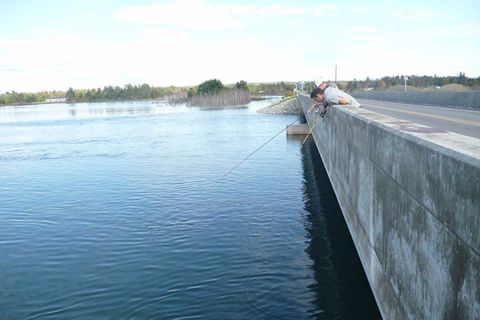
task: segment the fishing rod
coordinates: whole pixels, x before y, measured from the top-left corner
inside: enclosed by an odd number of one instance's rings
[[[320,118],[324,118],[326,114],[326,110],[323,112],[319,113],[316,111],[317,116],[315,120],[313,125],[303,141],[301,145],[301,147],[303,146],[306,141],[313,131],[318,122],[318,121]]]
[[[320,118],[321,117],[317,115],[317,116],[316,120],[315,120],[313,125],[308,133],[304,139],[301,145],[301,147],[303,146],[306,141],[313,131],[318,122],[318,121]]]

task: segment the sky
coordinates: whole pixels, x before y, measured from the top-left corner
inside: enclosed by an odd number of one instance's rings
[[[239,81],[258,82],[334,80],[336,64],[338,81],[400,75],[457,75],[463,71],[467,77],[480,77],[480,0],[434,1],[375,1],[371,0],[339,1],[180,0],[151,1],[137,0],[56,0],[1,0],[0,5],[0,93],[14,90],[18,92],[96,88],[110,85],[123,87],[126,83],[159,86],[191,86],[215,78],[227,84]]]

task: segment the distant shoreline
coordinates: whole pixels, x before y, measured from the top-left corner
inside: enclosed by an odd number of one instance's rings
[[[164,99],[130,99],[128,100],[110,100],[92,101],[88,101],[68,102],[43,102],[25,103],[5,104],[0,104],[0,109],[1,107],[18,106],[32,106],[36,105],[55,104],[66,104],[71,105],[75,104],[92,103],[116,102],[122,102],[143,101],[160,101]]]
[[[8,107],[17,106],[17,107],[26,106],[43,105],[50,104],[68,104],[68,105],[88,103],[94,103],[117,102],[122,102],[145,101],[150,101],[153,103],[158,102],[165,101],[164,97],[160,98],[150,99],[138,99],[116,100],[112,100],[90,101],[68,102],[43,102],[21,103],[0,104],[0,108],[4,107]],[[258,101],[267,100],[266,95],[251,94],[249,99],[252,101]]]
[[[1,107],[18,106],[25,106],[38,105],[49,104],[53,104],[66,103],[64,102],[35,102],[33,103],[16,103],[4,104],[0,104],[0,109]]]

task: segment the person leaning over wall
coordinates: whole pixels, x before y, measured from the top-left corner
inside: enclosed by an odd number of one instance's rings
[[[319,108],[321,116],[325,114],[328,106],[333,105],[348,105],[359,108],[361,106],[359,102],[354,98],[350,95],[343,91],[331,86],[324,82],[322,82],[319,86],[312,91],[311,98],[316,102],[309,108],[308,112],[310,112],[318,108]]]
[[[311,98],[315,100],[315,103],[309,108],[308,112],[310,112],[316,109],[317,109],[317,113],[319,110],[322,117],[325,115],[328,105],[327,101],[324,98],[323,93],[326,88],[330,86],[337,88],[336,84],[332,83],[330,84],[324,81],[319,84],[319,85],[315,87],[311,94]],[[317,94],[321,94],[318,96],[317,98]]]

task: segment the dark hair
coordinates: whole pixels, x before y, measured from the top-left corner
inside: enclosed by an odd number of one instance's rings
[[[311,93],[310,97],[313,99],[315,98],[317,94],[322,94],[320,95],[324,94],[324,91],[318,87],[314,89]]]

